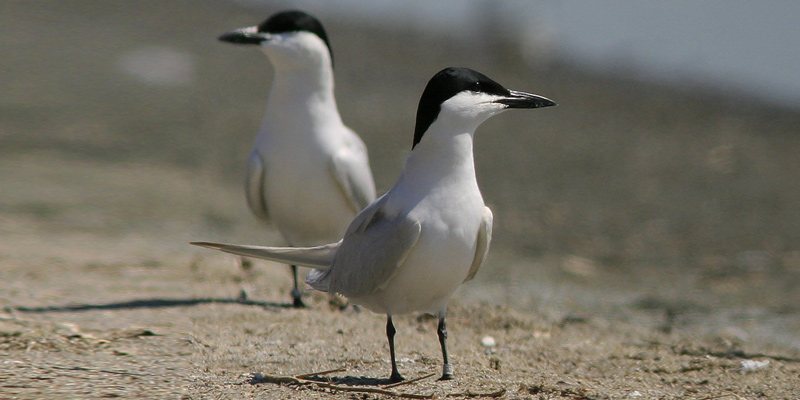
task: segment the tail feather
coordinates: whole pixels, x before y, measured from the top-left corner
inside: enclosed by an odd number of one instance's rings
[[[330,273],[330,269],[327,270],[313,269],[308,274],[306,277],[305,282],[314,289],[323,292],[329,292]]]
[[[341,242],[314,247],[270,247],[237,245],[206,242],[191,242],[190,244],[217,250],[237,255],[265,259],[293,265],[307,267],[322,270],[328,269]]]

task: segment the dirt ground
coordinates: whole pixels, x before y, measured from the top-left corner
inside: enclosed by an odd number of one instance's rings
[[[259,375],[295,375],[344,368],[328,377],[350,387],[382,388],[390,371],[383,316],[332,305],[326,296],[309,295],[309,310],[288,308],[289,273],[285,267],[259,263],[246,273],[230,257],[188,250],[159,249],[156,239],[127,238],[134,243],[92,249],[104,239],[84,237],[84,246],[44,237],[36,246],[45,249],[34,257],[3,258],[3,312],[0,316],[0,392],[3,398],[37,399],[44,398],[298,398],[380,398],[384,395],[352,393],[309,386],[280,385],[260,382]],[[528,309],[513,291],[524,289],[486,279],[462,287],[449,309],[450,346],[456,372],[455,381],[437,382],[442,367],[433,319],[410,316],[396,317],[399,369],[408,378],[435,376],[393,390],[405,393],[442,396],[453,393],[494,393],[504,389],[506,398],[559,399],[647,398],[652,399],[794,399],[799,395],[800,360],[795,347],[749,336],[765,318],[762,310],[743,310],[730,316],[691,305],[673,308],[594,288],[580,279],[568,285],[551,281],[519,283],[525,289],[539,285],[566,291],[585,289],[594,292],[598,302],[618,303],[597,307],[565,304],[537,294]],[[536,263],[522,258],[508,259],[509,249],[495,249],[496,255],[482,273],[492,275],[506,263],[516,262],[518,268],[540,268]],[[796,326],[796,315],[785,315],[784,325]],[[236,301],[241,289],[248,289],[250,300]],[[495,347],[482,345],[484,337],[494,337]],[[12,252],[11,247],[17,240],[3,243],[4,254]],[[512,305],[501,304],[510,296]]]
[[[537,92],[560,102],[556,111],[498,116],[480,129],[476,139],[477,178],[495,217],[495,240],[488,259],[475,280],[459,289],[448,310],[449,347],[457,379],[438,383],[441,363],[435,320],[416,315],[395,317],[399,369],[406,378],[433,376],[394,388],[385,387],[390,368],[384,317],[338,304],[321,294],[306,293],[308,309],[289,308],[290,275],[287,267],[259,261],[243,270],[234,257],[188,246],[193,239],[256,244],[281,244],[278,232],[257,223],[247,212],[241,192],[241,166],[258,126],[270,72],[261,54],[216,44],[217,33],[257,22],[273,11],[211,1],[137,2],[135,7],[100,1],[78,0],[69,2],[7,2],[0,16],[4,62],[0,111],[0,399],[146,398],[151,399],[372,399],[393,397],[373,390],[439,398],[496,394],[511,399],[796,399],[800,397],[800,173],[799,113],[703,88],[674,88],[586,73],[558,59],[531,59],[500,38],[491,43],[495,58],[481,58],[474,45],[325,20],[336,56],[337,92],[343,117],[367,141],[379,191],[391,186],[410,144],[415,104],[428,76],[445,65],[470,65],[512,88]],[[270,376],[294,376],[337,369],[299,384],[270,384]],[[150,76],[137,69],[143,53],[150,72],[165,62],[182,73]]]

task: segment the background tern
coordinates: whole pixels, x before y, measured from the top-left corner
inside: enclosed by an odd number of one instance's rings
[[[474,277],[487,254],[492,234],[492,212],[485,206],[477,183],[473,158],[473,135],[478,126],[489,117],[511,108],[539,108],[557,105],[553,101],[537,95],[507,89],[479,72],[464,68],[447,68],[434,75],[425,88],[419,103],[412,149],[397,182],[389,191],[358,214],[340,242],[317,247],[293,248],[246,246],[199,242],[193,244],[235,254],[275,260],[314,268],[305,280],[313,289],[344,295],[352,302],[388,316],[386,328],[392,367],[390,381],[404,380],[397,368],[395,355],[393,315],[414,312],[434,313],[440,319],[437,330],[443,357],[442,380],[453,379],[453,373],[446,347],[446,310],[449,299],[460,285]]]
[[[247,164],[245,189],[248,207],[260,219],[273,222],[290,246],[316,246],[340,239],[355,215],[375,199],[375,187],[368,161],[366,146],[356,134],[343,124],[335,101],[331,51],[327,35],[319,21],[305,12],[292,10],[276,13],[259,25],[237,29],[219,36],[219,40],[239,45],[256,45],[266,54],[274,69],[274,75],[262,124]],[[294,307],[303,307],[301,293],[298,288],[297,267],[291,264],[294,283],[292,294]]]

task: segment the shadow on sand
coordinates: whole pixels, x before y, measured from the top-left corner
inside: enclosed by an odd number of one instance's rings
[[[323,376],[316,375],[312,376],[302,376],[306,380],[340,385],[353,386],[380,386],[395,383],[387,378],[373,378],[361,376],[360,377],[352,376],[337,377],[335,376]],[[265,378],[261,373],[253,373],[247,383],[254,384],[275,383],[275,379]]]
[[[223,298],[169,299],[165,298],[152,298],[148,299],[142,299],[119,302],[96,304],[82,304],[55,306],[29,307],[14,307],[15,311],[30,313],[69,312],[76,312],[102,310],[125,310],[145,308],[185,307],[206,304],[237,304],[262,307],[266,310],[275,311],[282,309],[294,308],[291,303],[281,303]]]

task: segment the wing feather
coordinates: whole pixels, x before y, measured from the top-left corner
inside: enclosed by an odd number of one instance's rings
[[[342,150],[333,155],[330,161],[329,167],[329,171],[340,189],[345,199],[356,215],[375,200],[375,188],[373,179],[369,165],[367,161],[366,149],[363,143],[356,137],[359,142],[351,143]]]
[[[477,273],[480,267],[485,260],[489,249],[492,235],[493,215],[491,211],[488,207],[484,207],[482,222],[479,228],[478,235],[476,241],[476,249],[473,261],[468,274],[464,282],[472,280]]]
[[[263,160],[255,148],[251,153],[247,161],[245,183],[245,190],[247,203],[252,213],[262,220],[269,221],[269,216],[268,209],[264,195],[264,191],[266,175],[266,164]]]
[[[323,289],[349,297],[358,297],[371,293],[387,284],[397,272],[418,240],[421,232],[420,222],[405,215],[390,215],[385,208],[385,199],[383,198],[363,211],[350,226],[335,255],[330,269],[322,273],[314,274],[312,279],[306,281],[313,287]]]

